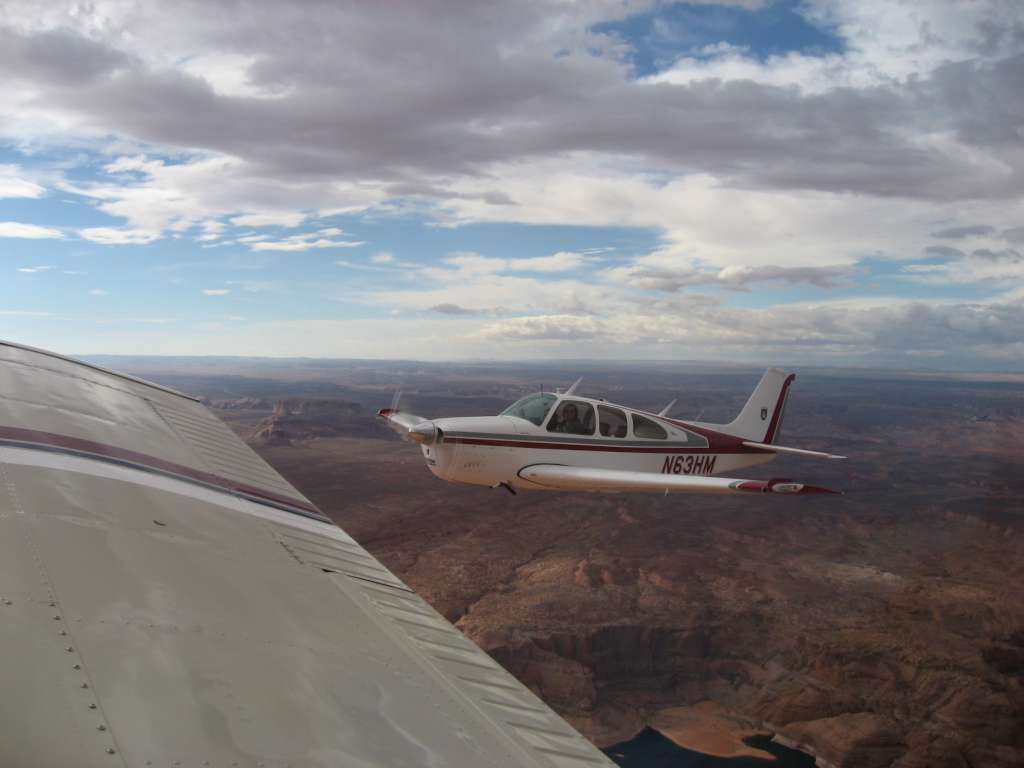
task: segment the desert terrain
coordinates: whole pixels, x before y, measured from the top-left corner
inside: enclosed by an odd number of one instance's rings
[[[506,492],[444,483],[429,474],[416,447],[400,441],[372,416],[401,387],[404,406],[425,416],[492,414],[526,392],[563,386],[584,374],[582,393],[655,410],[678,396],[674,416],[726,422],[741,406],[761,371],[690,365],[437,365],[367,361],[100,358],[96,360],[201,396],[270,463],[398,575],[597,744],[611,746],[652,726],[687,747],[724,756],[757,755],[741,737],[764,732],[816,756],[820,765],[909,768],[1024,766],[1024,382],[1015,377],[920,375],[799,369],[779,442],[847,454],[845,463],[784,458],[746,472],[751,478],[790,477],[844,490],[846,495],[787,499]]]

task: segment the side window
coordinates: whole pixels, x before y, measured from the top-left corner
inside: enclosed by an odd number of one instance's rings
[[[618,409],[602,405],[598,405],[599,434],[604,437],[624,438],[627,434],[627,425],[626,416],[624,412]]]
[[[593,435],[595,421],[593,408],[589,403],[572,400],[564,400],[559,405],[548,424],[548,431],[568,434],[583,435]]]
[[[674,433],[673,440],[680,440],[688,446],[699,447],[708,447],[709,444],[707,439],[700,435],[681,428],[677,427],[678,435]]]
[[[633,431],[634,437],[646,439],[658,439],[662,440],[667,439],[667,433],[659,424],[645,417],[635,414],[631,414],[633,422]]]

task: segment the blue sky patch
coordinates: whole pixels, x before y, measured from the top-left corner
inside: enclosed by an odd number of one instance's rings
[[[813,25],[801,12],[801,3],[797,0],[779,0],[754,10],[733,6],[681,3],[660,7],[651,12],[633,15],[623,20],[595,25],[594,32],[614,35],[631,46],[630,60],[636,77],[650,76],[671,67],[678,59],[685,57],[701,58],[705,47],[721,43],[744,48],[757,59],[794,52],[817,56],[844,52],[844,42],[834,31]]]

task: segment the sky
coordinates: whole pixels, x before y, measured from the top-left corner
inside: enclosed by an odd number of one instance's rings
[[[643,359],[971,370],[1024,370],[1024,3],[1014,0],[706,0],[702,2],[396,0],[388,3],[248,0],[37,2],[4,1],[0,6],[0,338],[73,354],[247,355],[426,359]]]

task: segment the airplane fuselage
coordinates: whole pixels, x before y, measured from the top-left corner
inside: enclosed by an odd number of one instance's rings
[[[666,474],[708,476],[726,473],[770,461],[775,454],[745,447],[739,439],[651,414],[602,403],[608,407],[656,421],[665,432],[665,437],[651,439],[634,436],[630,421],[624,436],[566,434],[549,431],[547,418],[540,426],[514,416],[467,417],[434,419],[438,437],[431,445],[420,445],[430,472],[447,481],[494,487],[504,485],[520,489],[538,489],[542,488],[521,476],[522,469],[536,464],[569,466]]]

